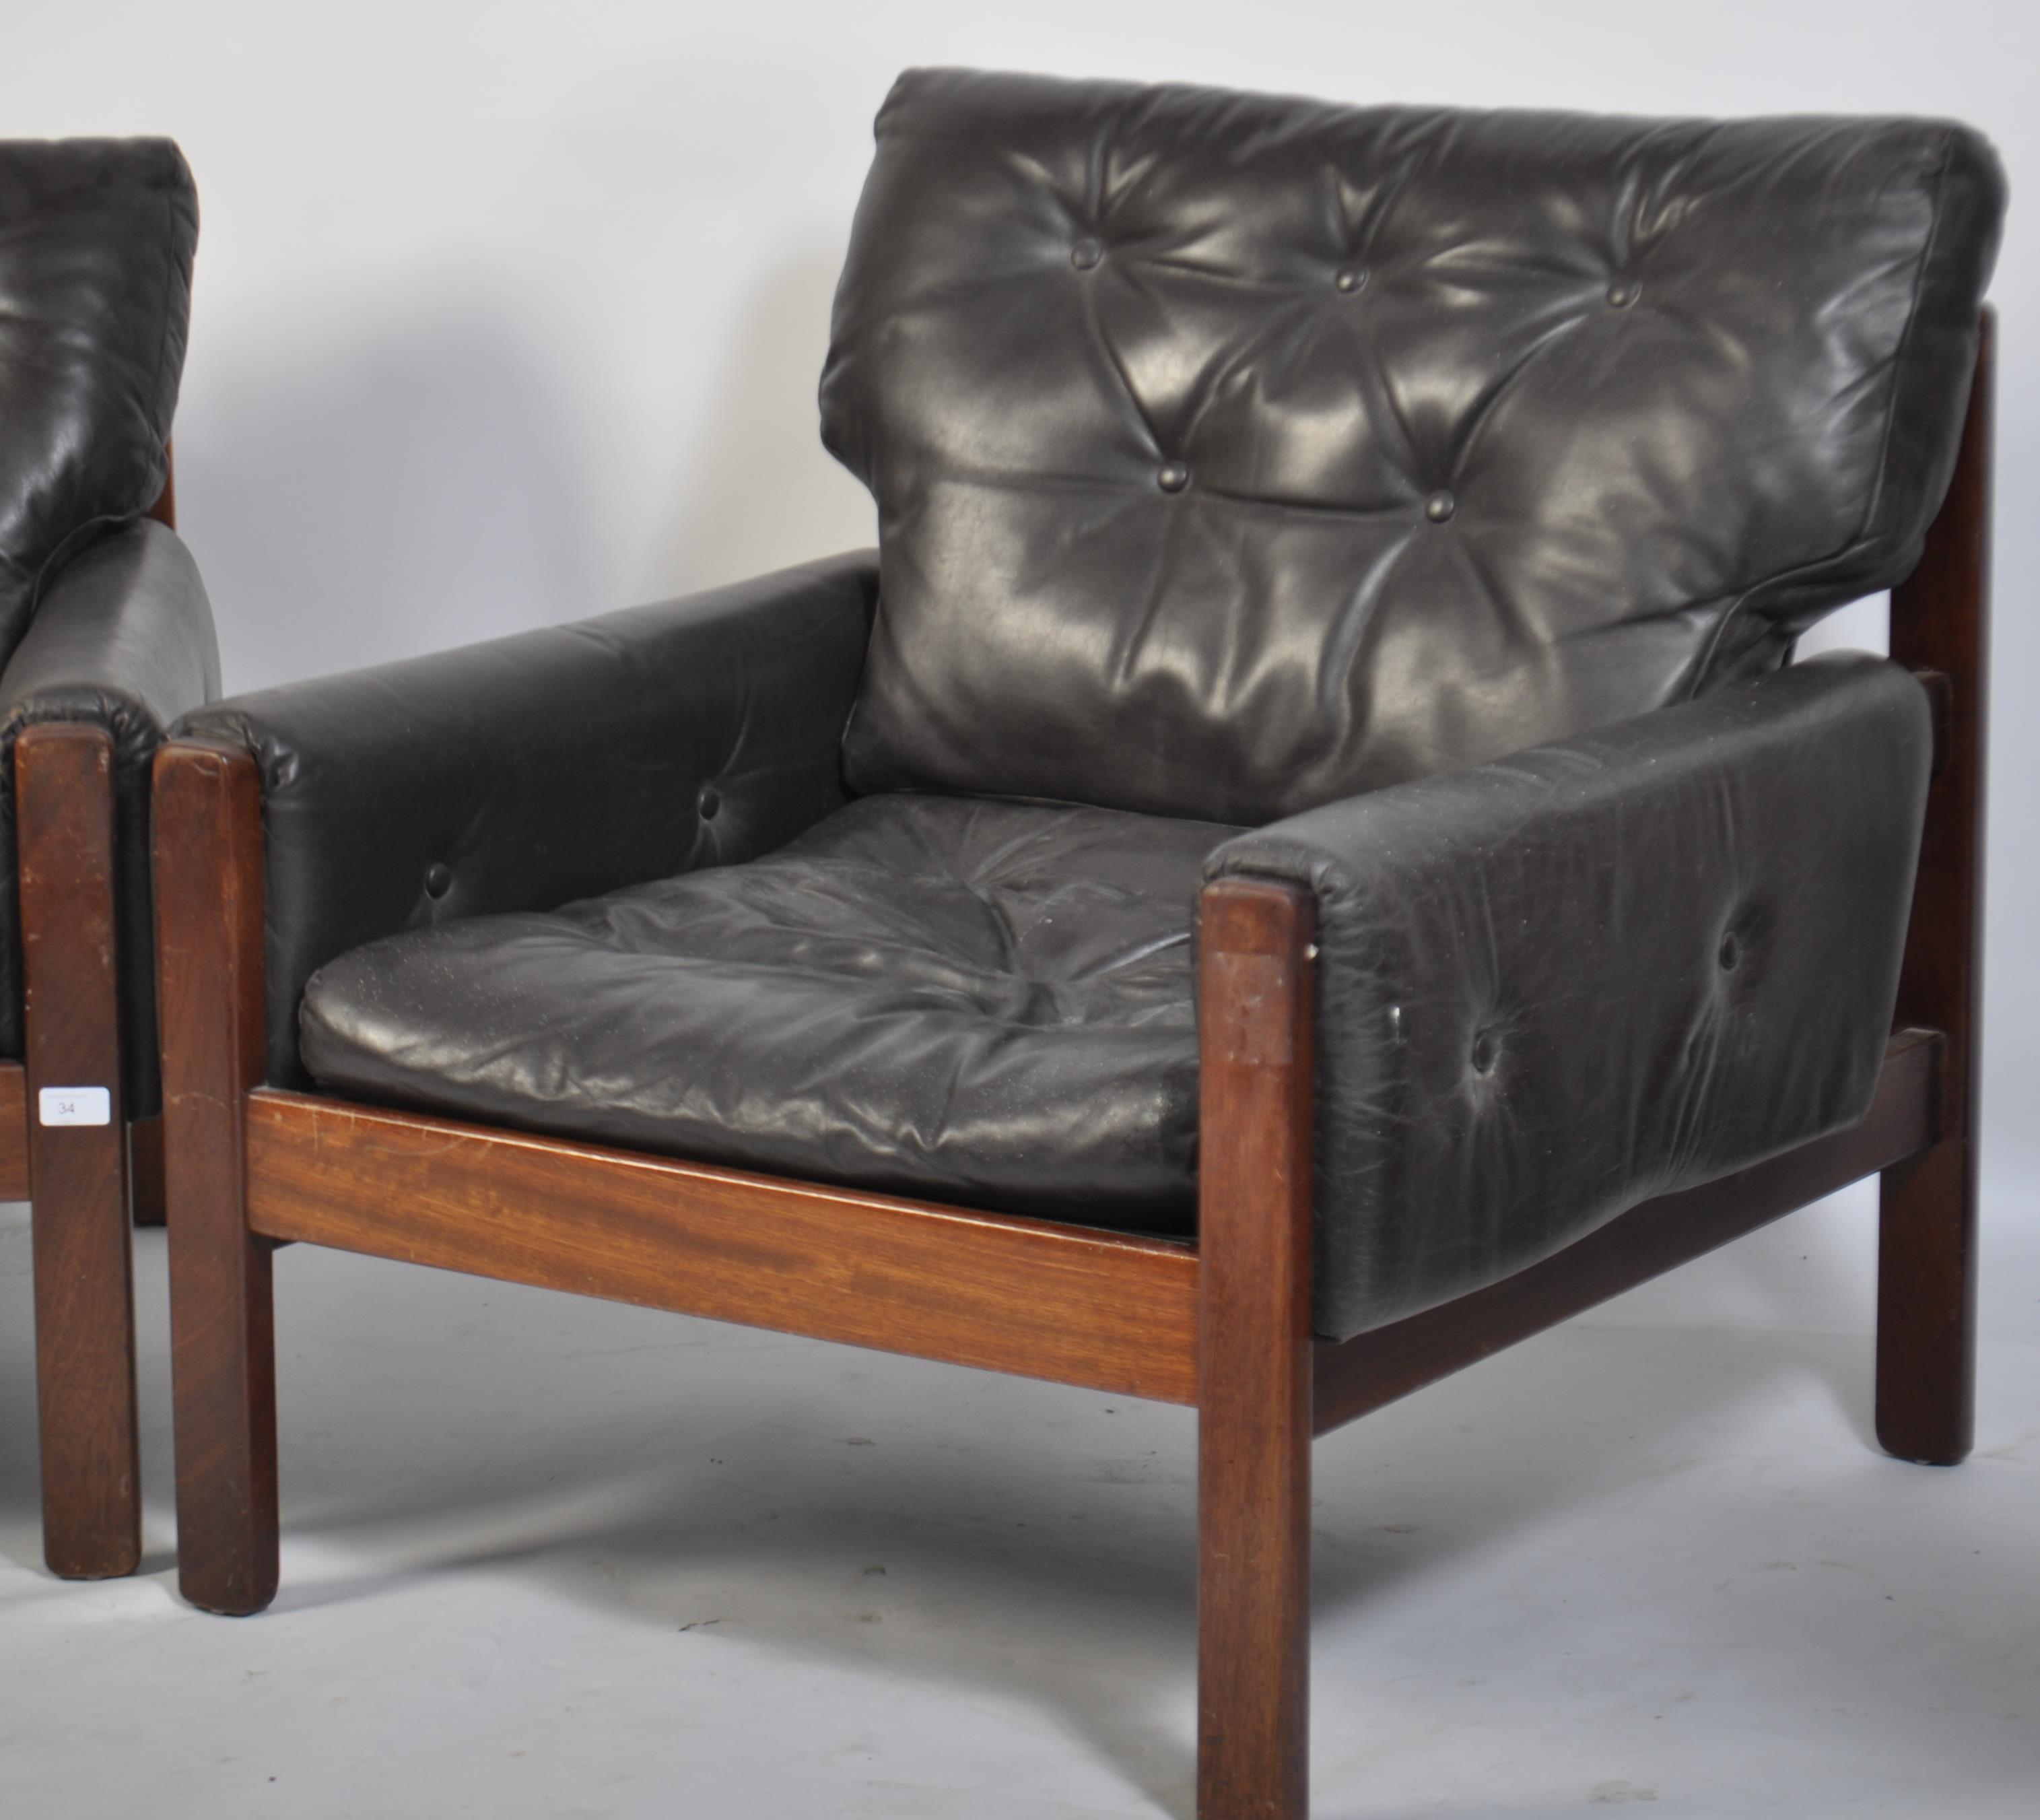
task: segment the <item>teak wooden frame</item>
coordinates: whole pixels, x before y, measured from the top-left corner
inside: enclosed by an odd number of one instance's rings
[[[162,1122],[127,1118],[119,994],[115,754],[110,734],[97,725],[33,723],[17,737],[13,754],[25,1049],[22,1062],[0,1062],[0,1199],[30,1199],[44,1559],[52,1571],[65,1578],[102,1578],[132,1573],[140,1560],[140,1489],[130,1223],[162,1224]],[[111,1118],[105,1125],[45,1126],[35,1114],[43,1087],[105,1087]],[[173,482],[167,467],[163,489],[148,516],[174,529]]]
[[[1937,756],[1897,1019],[1871,1111],[1860,1125],[1713,1183],[1641,1205],[1553,1258],[1491,1287],[1336,1346],[1311,1338],[1314,904],[1287,885],[1232,878],[1201,896],[1201,1230],[1195,1245],[896,1200],[265,1087],[261,798],[253,760],[225,747],[176,744],[158,756],[155,805],[181,1585],[195,1604],[226,1613],[259,1610],[276,1588],[277,1529],[271,1248],[297,1240],[1197,1407],[1199,1413],[1199,1810],[1202,1820],[1299,1820],[1306,1810],[1309,1465],[1313,1437],[1871,1173],[1883,1175],[1878,1410],[1883,1444],[1911,1459],[1952,1463],[1970,1446],[1977,1031],[1992,333],[1988,317],[1955,478],[1917,572],[1892,598],[1893,652],[1926,676],[1937,706]]]

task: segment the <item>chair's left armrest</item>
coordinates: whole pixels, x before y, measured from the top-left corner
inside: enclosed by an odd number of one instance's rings
[[[1307,887],[1318,900],[1316,1321],[1321,1338],[1342,1339],[1520,1270],[1644,1199],[1715,1178],[1861,1119],[1875,1090],[1895,999],[1932,752],[1926,694],[1909,672],[1883,660],[1852,655],[1818,659],[1625,722],[1483,766],[1335,802],[1234,839],[1212,855],[1208,875],[1266,875]]]
[[[0,912],[7,939],[0,942],[0,1053],[21,1054],[21,943],[11,933],[18,923],[14,744],[25,728],[52,721],[101,725],[111,737],[115,760],[119,954],[130,1111],[148,1111],[154,1102],[154,1045],[148,811],[150,761],[167,729],[180,715],[218,695],[219,661],[206,592],[189,551],[171,529],[145,519],[119,528],[73,558],[45,586],[29,628],[0,674]]]
[[[307,1086],[297,1042],[299,1000],[310,974],[338,955],[380,937],[460,917],[540,910],[708,865],[737,863],[781,845],[842,805],[839,741],[858,687],[877,592],[875,555],[857,551],[651,605],[232,698],[183,718],[177,738],[242,750],[257,763],[262,798],[270,1083]]]

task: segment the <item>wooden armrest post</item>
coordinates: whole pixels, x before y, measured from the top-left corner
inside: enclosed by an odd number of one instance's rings
[[[1313,900],[1288,885],[1239,878],[1212,883],[1200,897],[1199,1732],[1198,1820],[1302,1820],[1307,1811],[1310,1453],[1313,1435]]]
[[[245,1213],[247,1092],[263,1079],[265,1028],[261,801],[257,766],[245,753],[179,742],[158,753],[154,776],[154,828],[171,1310],[181,1589],[192,1604],[225,1614],[247,1614],[265,1607],[275,1593],[279,1565],[271,1241],[249,1232]]]
[[[140,1494],[124,1072],[116,965],[115,762],[112,737],[99,725],[51,723],[25,729],[14,748],[25,1022],[26,1126],[29,1155],[44,1552],[51,1571],[66,1578],[104,1578],[134,1572],[140,1557]]]

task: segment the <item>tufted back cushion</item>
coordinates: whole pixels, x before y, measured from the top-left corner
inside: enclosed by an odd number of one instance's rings
[[[1630,716],[1781,661],[1810,619],[1909,570],[1949,475],[2004,198],[1990,147],[1961,126],[1913,120],[1775,119],[1718,123],[1332,105],[1220,92],[924,70],[903,75],[886,104],[839,293],[821,393],[824,441],[873,491],[881,514],[881,609],[844,756],[854,788],[923,787],[1060,799],[1246,824]]]
[[[166,139],[0,141],[0,661],[20,642],[44,581],[70,553],[112,527],[147,512],[165,484],[166,452],[184,356],[198,212],[192,177],[177,148]]]

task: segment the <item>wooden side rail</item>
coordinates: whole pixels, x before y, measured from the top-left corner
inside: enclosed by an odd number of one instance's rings
[[[1189,1244],[919,1203],[267,1089],[249,1095],[246,1114],[248,1225],[262,1234],[1179,1404],[1197,1400],[1197,1257]]]
[[[265,1087],[245,1102],[247,1217],[249,1231],[278,1242],[299,1241],[1184,1405],[1197,1402],[1198,1252],[1192,1245],[828,1187]],[[1943,1044],[1938,1033],[1909,1030],[1893,1035],[1871,1113],[1860,1125],[1713,1183],[1647,1201],[1532,1269],[1431,1311],[1315,1351],[1315,1430],[1324,1433],[1927,1148],[1935,1141]]]

